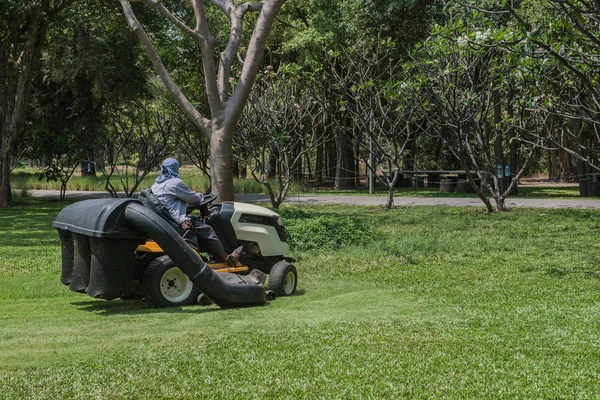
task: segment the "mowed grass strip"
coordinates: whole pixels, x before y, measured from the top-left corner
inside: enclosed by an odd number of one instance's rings
[[[295,251],[299,273],[299,295],[276,300],[263,307],[221,310],[215,306],[152,310],[144,301],[102,301],[69,291],[60,284],[60,252],[58,236],[49,225],[63,205],[55,203],[29,203],[0,212],[0,398],[219,398],[223,399],[308,398],[596,398],[600,371],[599,331],[600,285],[599,212],[568,210],[517,210],[507,213],[488,214],[478,209],[431,207],[405,207],[386,212],[374,207],[322,206],[285,207],[282,214],[295,219],[291,234],[311,238],[300,221],[323,217],[360,222],[376,231],[373,238],[354,237],[338,247]]]

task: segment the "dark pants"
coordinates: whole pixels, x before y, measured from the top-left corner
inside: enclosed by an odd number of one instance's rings
[[[196,219],[192,219],[193,225],[191,229],[195,232],[198,237],[199,250],[203,252],[207,252],[212,254],[217,255],[222,252],[224,252],[224,248],[215,232],[211,226],[203,222]]]

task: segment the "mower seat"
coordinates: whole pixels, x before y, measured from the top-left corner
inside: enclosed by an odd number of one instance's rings
[[[152,211],[157,214],[163,219],[171,225],[182,237],[184,232],[181,228],[177,222],[171,215],[168,210],[158,199],[153,193],[150,189],[142,189],[138,198],[146,208],[148,208]]]
[[[142,203],[146,207],[157,214],[171,225],[191,248],[198,250],[199,249],[198,236],[191,230],[184,231],[177,222],[171,215],[166,207],[157,198],[150,189],[142,189],[142,190],[138,198]]]

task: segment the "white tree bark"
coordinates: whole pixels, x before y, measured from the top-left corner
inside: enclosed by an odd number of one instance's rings
[[[218,59],[215,56],[215,39],[209,27],[203,0],[189,0],[195,15],[195,24],[193,28],[187,25],[165,7],[160,0],[120,0],[129,26],[135,32],[159,76],[167,89],[180,107],[197,128],[210,139],[211,149],[211,170],[213,191],[218,197],[218,201],[234,200],[233,181],[233,154],[232,147],[234,130],[246,103],[262,61],[267,39],[277,13],[285,0],[265,0],[260,2],[237,4],[232,0],[212,0],[229,18],[230,25],[228,43]],[[203,64],[204,82],[211,115],[203,116],[193,105],[181,90],[163,63],[158,52],[136,16],[130,2],[143,2],[155,9],[175,26],[184,35],[191,37],[198,44]],[[232,89],[230,81],[232,67],[241,44],[244,18],[248,12],[260,12],[249,43],[237,85]]]
[[[32,78],[35,70],[38,66],[49,23],[59,12],[70,4],[70,0],[52,2],[48,0],[40,0],[37,4],[39,8],[22,15],[10,15],[3,31],[6,36],[0,38],[0,208],[10,206],[12,199],[10,180],[11,162],[13,158],[15,146],[19,141],[25,125],[31,91]]]

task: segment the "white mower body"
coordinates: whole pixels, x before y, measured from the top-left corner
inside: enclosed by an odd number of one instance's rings
[[[250,204],[237,202],[229,202],[233,204],[234,211],[230,221],[238,240],[246,243],[249,250],[254,254],[259,254],[265,257],[283,256],[289,254],[289,245],[285,241],[285,232],[282,221],[278,214],[266,208]]]

